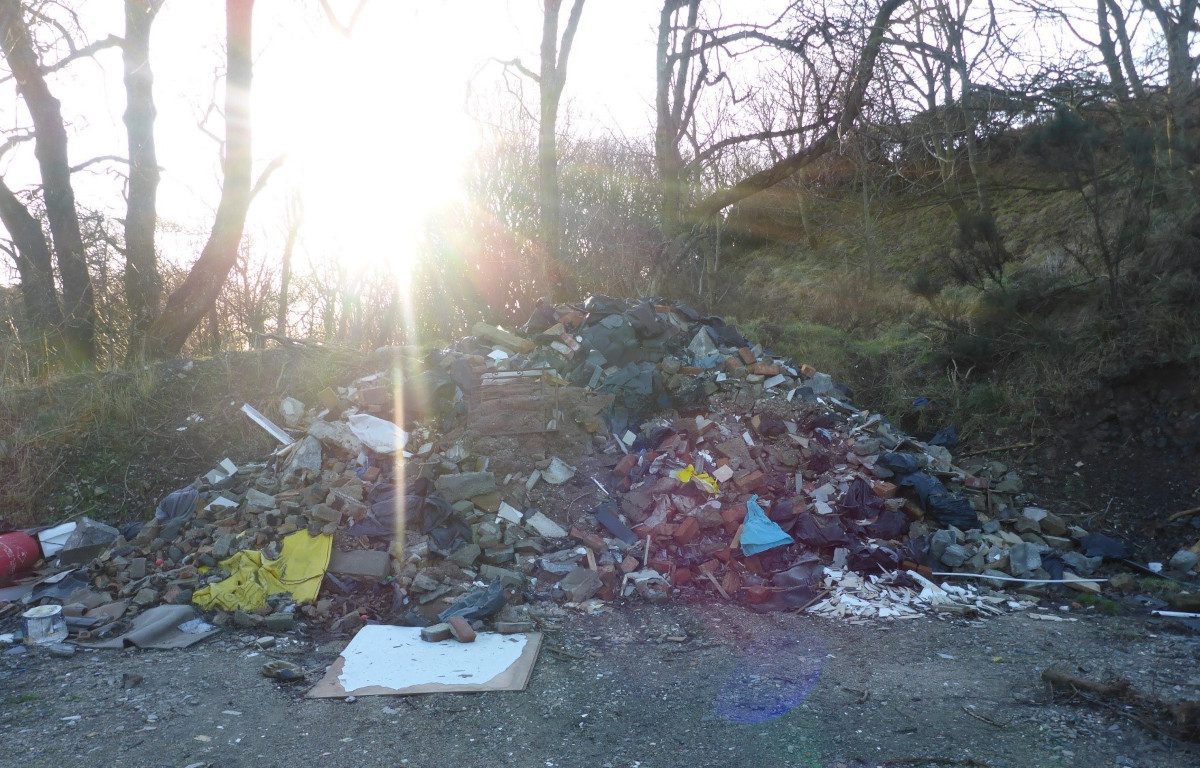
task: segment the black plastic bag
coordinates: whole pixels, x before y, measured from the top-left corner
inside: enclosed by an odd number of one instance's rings
[[[470,621],[485,619],[497,613],[504,607],[506,600],[501,582],[495,581],[486,587],[478,588],[464,595],[437,616],[442,623],[452,617],[460,616]]]
[[[902,479],[899,485],[913,488],[917,492],[922,508],[941,524],[947,526],[953,525],[961,530],[967,530],[980,527],[978,514],[967,498],[951,494],[937,478],[924,472],[913,472]]]
[[[1086,556],[1091,557],[1099,556],[1108,559],[1114,559],[1118,560],[1128,558],[1131,554],[1129,546],[1121,541],[1103,534],[1093,533],[1081,538],[1079,543]]]
[[[941,446],[952,450],[959,444],[959,437],[956,429],[954,425],[949,425],[939,430],[928,442],[929,445],[936,446]]]
[[[880,455],[878,462],[896,474],[897,476],[902,477],[917,472],[920,468],[917,458],[913,454],[894,452],[887,452]]]
[[[870,483],[860,477],[856,477],[849,485],[838,504],[842,515],[855,520],[873,520],[886,510],[883,500],[876,496]]]
[[[831,548],[847,545],[850,541],[844,523],[841,518],[835,515],[819,515],[811,513],[803,513],[798,517],[796,522],[791,529],[791,535],[796,539],[811,547],[818,548]]]

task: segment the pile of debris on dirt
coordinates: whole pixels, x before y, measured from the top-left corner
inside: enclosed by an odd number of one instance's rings
[[[1016,473],[998,462],[953,463],[951,429],[924,443],[898,431],[882,416],[853,407],[848,390],[810,366],[775,357],[718,317],[704,316],[682,303],[592,297],[579,306],[540,304],[520,332],[477,323],[473,335],[424,359],[412,348],[380,349],[386,369],[304,403],[289,396],[271,411],[282,427],[247,404],[242,410],[281,443],[266,460],[238,465],[228,460],[161,502],[152,520],[118,529],[85,520],[41,532],[42,554],[61,567],[79,566],[87,582],[72,595],[30,591],[25,600],[61,599],[82,638],[103,638],[117,632],[116,622],[89,621],[89,615],[129,617],[159,604],[200,606],[215,624],[286,631],[296,622],[344,633],[372,621],[425,626],[458,616],[511,633],[532,629],[537,604],[551,599],[588,610],[595,600],[656,600],[708,594],[763,610],[797,610],[850,620],[907,618],[930,612],[984,616],[1029,605],[994,591],[1012,583],[1060,582],[1070,589],[1097,593],[1103,580],[1093,578],[1104,561],[1128,557],[1125,545],[1031,504]]]

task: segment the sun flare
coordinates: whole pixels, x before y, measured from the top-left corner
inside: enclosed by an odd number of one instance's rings
[[[305,206],[305,243],[313,259],[336,263],[339,268],[362,274],[383,271],[404,282],[414,266],[424,223],[432,213],[455,199],[461,191],[461,169],[476,145],[476,133],[463,112],[464,94],[461,62],[471,56],[440,41],[416,39],[396,46],[395,37],[415,13],[399,4],[371,4],[349,39],[330,33],[324,51],[297,51],[277,58],[295,63],[285,90],[265,93],[256,117],[263,146],[279,147],[288,155],[288,178],[298,191]],[[364,78],[362,72],[398,72],[393,88],[381,89],[377,79]]]

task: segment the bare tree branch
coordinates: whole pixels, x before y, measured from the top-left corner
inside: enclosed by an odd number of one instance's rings
[[[128,165],[129,161],[127,158],[115,155],[102,155],[86,160],[81,163],[70,166],[69,171],[72,173],[77,173],[95,164],[103,162],[113,162]]]
[[[362,12],[367,4],[369,0],[359,0],[346,23],[342,24],[337,18],[328,0],[320,0],[320,6],[328,21],[342,36],[347,38],[351,37]]]
[[[279,155],[272,159],[264,169],[256,180],[250,193],[250,199],[252,200],[265,188],[271,177],[286,161],[286,155]]]
[[[492,60],[502,65],[506,70],[510,68],[517,70],[520,74],[536,83],[540,83],[540,79],[539,75],[531,70],[521,62],[520,58],[515,58],[508,60],[503,60],[492,56]]]
[[[77,59],[91,57],[103,50],[121,46],[125,42],[122,37],[110,34],[106,37],[74,50],[58,61],[49,65],[42,65],[41,70],[43,75],[52,73],[62,69]]]

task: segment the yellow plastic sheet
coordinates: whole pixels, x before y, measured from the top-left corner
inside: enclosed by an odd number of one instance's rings
[[[224,580],[197,590],[193,597],[193,603],[206,610],[212,609],[254,611],[266,605],[268,596],[282,592],[290,593],[297,604],[313,602],[317,597],[323,577],[329,565],[332,547],[332,537],[324,534],[312,538],[306,530],[300,530],[284,538],[280,556],[276,560],[265,559],[259,551],[242,550],[219,564],[232,574]]]
[[[718,482],[709,473],[697,473],[692,464],[688,464],[685,468],[679,470],[674,473],[674,477],[682,483],[687,483],[693,480],[697,486],[711,494],[717,494],[719,490]]]

